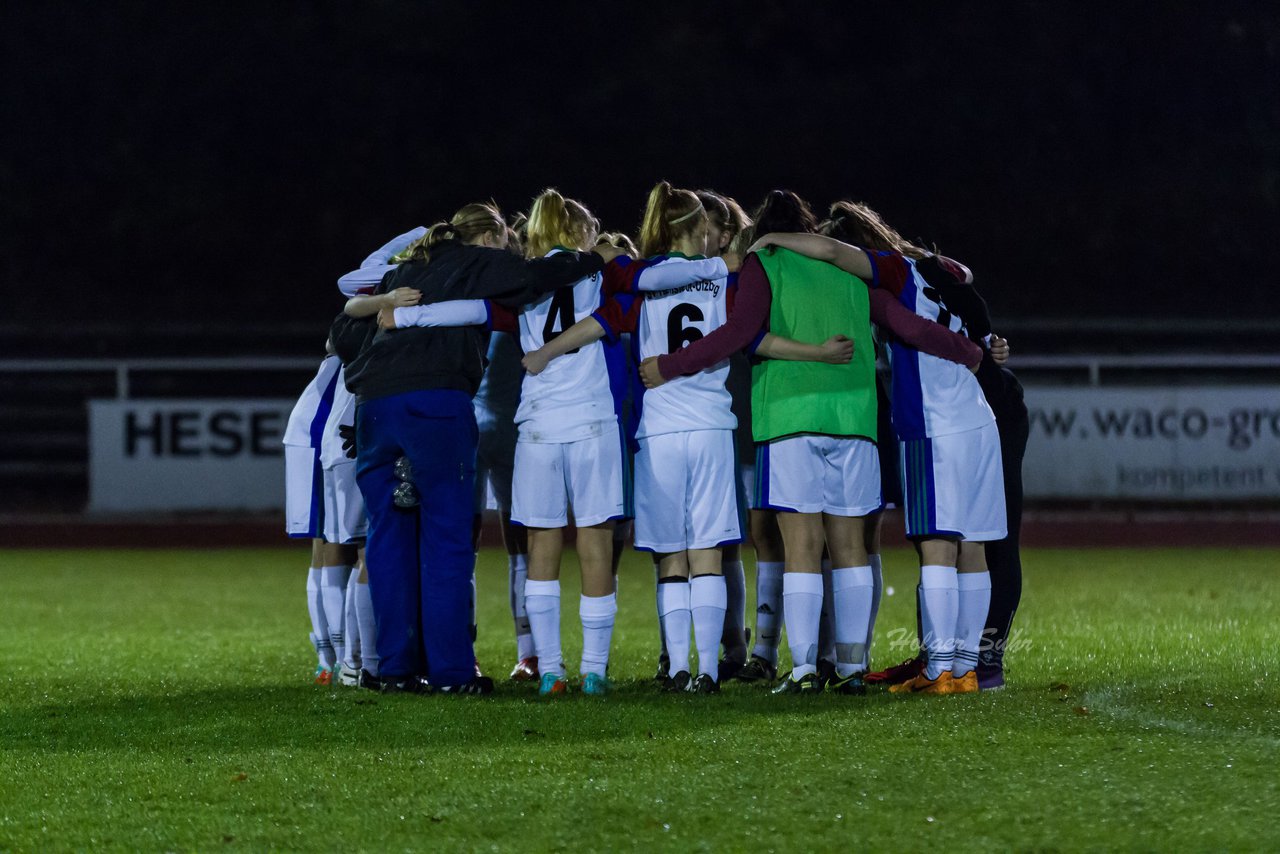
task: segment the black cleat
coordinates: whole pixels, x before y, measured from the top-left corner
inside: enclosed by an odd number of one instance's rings
[[[758,656],[752,655],[749,661],[741,667],[735,676],[737,680],[744,682],[773,682],[777,677],[776,667],[765,659]]]
[[[823,689],[838,678],[836,666],[833,662],[823,659],[819,659],[817,663],[817,677],[819,682]]]
[[[479,675],[466,682],[455,686],[442,686],[433,688],[432,693],[451,695],[488,695],[494,692],[494,683],[490,677]]]
[[[837,675],[835,679],[827,683],[826,688],[828,692],[837,693],[845,695],[866,695],[866,689],[862,673],[856,673],[847,677],[841,677]]]
[[[407,677],[376,677],[379,690],[383,693],[397,693],[420,694],[431,693],[432,687],[425,676],[409,676]]]
[[[817,674],[811,673],[797,679],[791,678],[791,674],[787,674],[772,690],[772,694],[808,694],[815,695],[822,692],[823,688]]]
[[[653,679],[660,683],[665,683],[668,677],[670,662],[668,654],[661,654],[659,658],[657,670]]]
[[[670,693],[679,693],[689,691],[691,682],[691,674],[687,671],[682,670],[678,672],[673,676],[666,679],[663,684],[663,691]]]
[[[700,673],[693,682],[690,691],[697,694],[717,694],[721,691],[720,686],[717,681],[708,674]]]

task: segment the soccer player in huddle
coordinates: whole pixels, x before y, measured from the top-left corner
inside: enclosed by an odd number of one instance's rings
[[[900,442],[907,535],[916,544],[921,566],[921,612],[928,659],[922,673],[890,689],[896,693],[952,694],[977,692],[978,651],[991,595],[983,543],[1007,536],[999,437],[994,418],[973,371],[926,354],[900,341],[891,341],[893,423]],[[757,244],[781,246],[854,274],[890,295],[919,316],[957,333],[964,331],[962,321],[950,313],[920,275],[913,260],[895,252],[865,250],[816,234],[767,234]]]

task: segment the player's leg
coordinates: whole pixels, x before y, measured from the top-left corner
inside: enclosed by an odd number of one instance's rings
[[[577,525],[577,550],[581,569],[582,585],[580,612],[583,635],[583,650],[580,670],[584,694],[600,695],[608,693],[607,666],[617,610],[616,581],[612,561],[615,523],[625,514],[622,443],[615,423],[612,433],[564,445],[564,462],[569,498]]]
[[[657,605],[659,617],[667,643],[669,669],[663,682],[664,689],[673,692],[687,691],[691,683],[690,664],[690,634],[692,625],[691,594],[687,552],[682,551],[673,553],[656,553],[658,577],[657,582]]]
[[[870,671],[870,653],[874,640],[875,626],[884,589],[881,552],[881,528],[883,520],[883,512],[877,512],[867,517],[864,529],[864,543],[868,561],[872,571],[872,606],[864,649],[864,657],[861,663],[861,669],[865,672]]]
[[[984,631],[978,673],[979,685],[985,689],[1002,687],[1004,683],[1004,656],[1016,610],[1020,601],[1022,586],[1022,569],[1020,553],[1020,534],[1023,499],[1022,464],[1029,432],[1026,406],[1020,403],[1011,414],[1003,414],[998,422],[1006,506],[1007,537],[986,544],[986,556],[991,579],[991,603]]]
[[[866,549],[867,520],[882,506],[879,458],[875,445],[867,440],[831,437],[825,443],[823,491],[823,518],[828,550],[833,568],[831,590],[833,602],[836,678],[829,686],[844,693],[863,693],[862,675],[865,671],[866,647],[874,600],[874,576]]]
[[[419,527],[421,629],[432,687],[438,691],[486,693],[492,689],[491,680],[477,676],[475,652],[471,634],[473,608],[475,555],[470,532],[474,486],[477,431],[470,395],[450,390],[430,390],[411,394],[409,412],[411,417],[405,431],[405,449],[415,473],[415,484],[421,501],[416,513]]]
[[[337,463],[324,471],[326,505],[325,522],[325,537],[327,541],[344,545],[343,561],[351,561],[353,569],[348,573],[344,597],[343,626],[344,653],[340,661],[338,681],[345,686],[359,686],[364,650],[358,622],[357,601],[360,594],[357,568],[363,561],[363,543],[367,535],[367,518],[355,477],[355,462]]]
[[[691,549],[687,552],[690,577],[689,592],[690,611],[695,645],[698,655],[698,673],[691,689],[698,693],[718,693],[718,676],[719,664],[718,655],[727,602],[726,586],[722,572],[722,553],[720,548]]]
[[[371,687],[375,684],[380,672],[380,659],[377,649],[377,626],[370,592],[365,549],[360,549],[358,569],[353,574],[356,578],[355,609],[362,650],[360,684]]]
[[[395,463],[403,454],[398,434],[406,415],[402,401],[397,396],[365,402],[357,408],[356,420],[358,453],[356,477],[368,513],[369,531],[366,548],[370,598],[378,627],[376,650],[380,661],[380,684],[391,690],[411,686],[412,679],[425,673],[426,662],[422,652],[420,621],[421,577],[419,566],[417,516],[394,506],[394,492],[401,482],[395,475]]]
[[[690,598],[695,642],[699,656],[699,672],[693,686],[697,693],[718,693],[721,662],[716,658],[725,632],[728,603],[728,583],[723,574],[725,563],[722,549],[737,546],[742,537],[741,515],[737,493],[739,482],[732,432],[728,430],[700,430],[682,434],[686,464],[676,469],[687,471],[683,521],[691,576]],[[745,639],[742,634],[741,618],[737,618],[735,638],[737,662],[745,656]]]
[[[777,513],[762,504],[767,486],[766,477],[770,470],[769,443],[757,444],[751,504],[748,516],[751,536],[756,556],[756,611],[755,640],[750,659],[737,676],[742,681],[772,681],[776,677],[777,651],[780,640],[782,621],[782,594],[785,550],[777,520]]]
[[[324,608],[321,583],[323,562],[325,556],[323,539],[318,537],[312,540],[310,567],[308,571],[306,587],[308,610],[312,626],[311,639],[317,654],[317,665],[313,680],[318,684],[330,684],[336,663],[336,656],[331,641]]]
[[[559,576],[563,539],[563,528],[568,522],[568,496],[560,445],[520,441],[516,446],[512,495],[512,521],[526,529],[528,548],[528,574],[525,586],[525,608],[541,676],[540,693],[545,695],[565,693],[568,688],[563,661],[560,631],[561,594]]]
[[[963,541],[960,545],[957,569],[957,619],[954,657],[952,667],[952,679],[961,680],[970,677],[976,688],[976,675],[983,630],[989,609],[992,589],[983,542]]]

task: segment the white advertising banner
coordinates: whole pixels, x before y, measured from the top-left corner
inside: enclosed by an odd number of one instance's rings
[[[1048,388],[1031,386],[1025,389],[1030,416],[1030,435],[1024,467],[1025,494],[1029,498],[1121,498],[1155,500],[1243,500],[1280,497],[1280,386]]]
[[[102,400],[89,402],[90,442],[89,510],[98,511],[266,510],[284,507],[284,463],[282,437],[294,400],[228,399],[196,400]]]

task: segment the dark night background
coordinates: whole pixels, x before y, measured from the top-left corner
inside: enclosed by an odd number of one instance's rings
[[[549,184],[581,199],[612,229],[635,230],[648,188],[664,176],[678,186],[716,188],[753,207],[772,186],[790,187],[820,207],[841,196],[866,200],[908,236],[923,238],[974,267],[998,321],[1086,318],[1280,320],[1273,292],[1280,251],[1280,5],[1267,3],[775,4],[534,4],[353,2],[186,4],[8,3],[0,17],[0,267],[4,296],[0,342],[6,356],[251,351],[310,351],[340,303],[333,281],[394,233],[448,216],[461,203],[491,197],[513,213]]]

